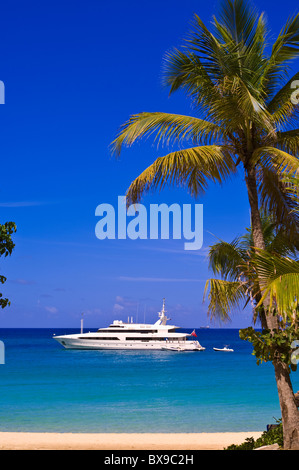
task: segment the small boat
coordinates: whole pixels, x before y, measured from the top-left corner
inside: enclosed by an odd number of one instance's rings
[[[229,348],[226,346],[222,347],[224,348],[215,348],[214,346],[213,350],[215,351],[226,352],[234,352],[234,350]]]

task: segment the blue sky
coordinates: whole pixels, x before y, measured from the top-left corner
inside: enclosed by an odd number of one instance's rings
[[[12,256],[0,262],[1,273],[9,278],[2,288],[3,295],[11,299],[11,306],[0,312],[0,327],[79,327],[81,312],[85,311],[85,328],[94,328],[105,325],[116,318],[126,320],[129,314],[140,321],[154,321],[164,296],[173,323],[187,327],[196,327],[207,324],[207,303],[203,304],[204,281],[210,276],[206,258],[207,247],[216,240],[211,234],[229,241],[249,226],[249,209],[242,177],[236,177],[221,188],[211,185],[206,195],[195,201],[180,188],[145,197],[143,203],[200,203],[204,205],[204,248],[196,252],[185,252],[182,240],[98,240],[95,235],[95,208],[102,203],[117,204],[117,197],[124,194],[131,181],[158,156],[163,155],[164,149],[158,149],[150,142],[142,142],[124,151],[118,162],[110,155],[109,146],[121,124],[132,114],[144,111],[161,111],[187,114],[191,112],[185,96],[179,93],[169,98],[168,93],[161,85],[161,66],[164,53],[174,46],[180,46],[195,12],[208,24],[219,2],[165,0],[146,2],[134,0],[84,1],[4,2],[1,8],[0,78],[5,84],[5,105],[0,106],[1,131],[0,136],[1,164],[0,205],[1,223],[10,220],[17,222],[18,231],[14,238],[16,246]],[[296,0],[288,0],[282,4],[267,0],[255,1],[260,11],[265,11],[275,37],[288,17],[299,8]],[[248,326],[251,321],[251,311],[234,314],[230,327]]]

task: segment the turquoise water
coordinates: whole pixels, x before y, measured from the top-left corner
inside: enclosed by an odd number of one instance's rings
[[[78,332],[73,330],[49,329],[1,329],[0,338],[5,344],[5,364],[0,366],[0,431],[97,432],[211,432],[264,430],[268,423],[281,416],[272,364],[257,366],[249,344],[239,339],[238,330],[222,329],[197,330],[198,339],[207,350],[195,353],[179,353],[164,351],[87,351],[65,350],[52,338],[53,333],[60,334]],[[226,344],[235,349],[235,353],[221,353],[213,351],[212,347],[222,347]],[[299,389],[299,376],[292,374],[294,388]]]

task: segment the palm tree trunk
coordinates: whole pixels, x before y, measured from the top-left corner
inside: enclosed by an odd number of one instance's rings
[[[253,237],[256,248],[257,247],[264,250],[265,248],[265,244],[263,235],[262,226],[259,209],[259,205],[257,187],[256,174],[254,166],[253,168],[249,168],[246,172],[245,176],[248,194],[251,212],[251,218]]]
[[[286,364],[279,361],[274,362],[275,376],[276,380],[282,416],[283,431],[284,439],[284,449],[299,450],[299,414],[296,401],[291,382],[288,368]]]
[[[251,223],[254,245],[256,247],[260,249],[265,250],[265,245],[260,214],[259,209],[259,204],[257,188],[256,176],[255,167],[247,169],[245,176],[248,194],[250,207],[251,211]],[[263,322],[270,330],[277,328],[277,320],[276,316],[271,315],[267,315]],[[264,305],[264,309],[266,312],[270,304],[269,299],[266,298],[263,303]]]
[[[282,417],[284,439],[284,448],[289,449],[299,449],[299,412],[297,407],[289,372],[287,365],[277,360],[273,361]],[[264,250],[265,246],[259,209],[259,204],[257,188],[256,174],[255,167],[246,169],[245,176],[251,212],[251,221],[254,245],[256,247]],[[263,319],[262,323],[266,324],[268,329],[272,330],[277,328],[277,317],[273,315],[269,314]],[[266,313],[270,303],[267,297],[263,303]]]

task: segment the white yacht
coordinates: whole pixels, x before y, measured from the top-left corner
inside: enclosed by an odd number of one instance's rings
[[[163,306],[156,323],[152,324],[136,323],[131,322],[125,323],[119,320],[115,320],[109,327],[100,329],[96,332],[83,333],[83,327],[81,321],[81,333],[61,336],[53,336],[61,345],[68,349],[82,349],[137,350],[159,350],[182,351],[201,351],[205,349],[200,345],[198,341],[193,339],[196,335],[194,330],[191,334],[175,332],[179,327],[166,324],[169,319],[166,315],[165,304],[165,299],[163,299]]]

